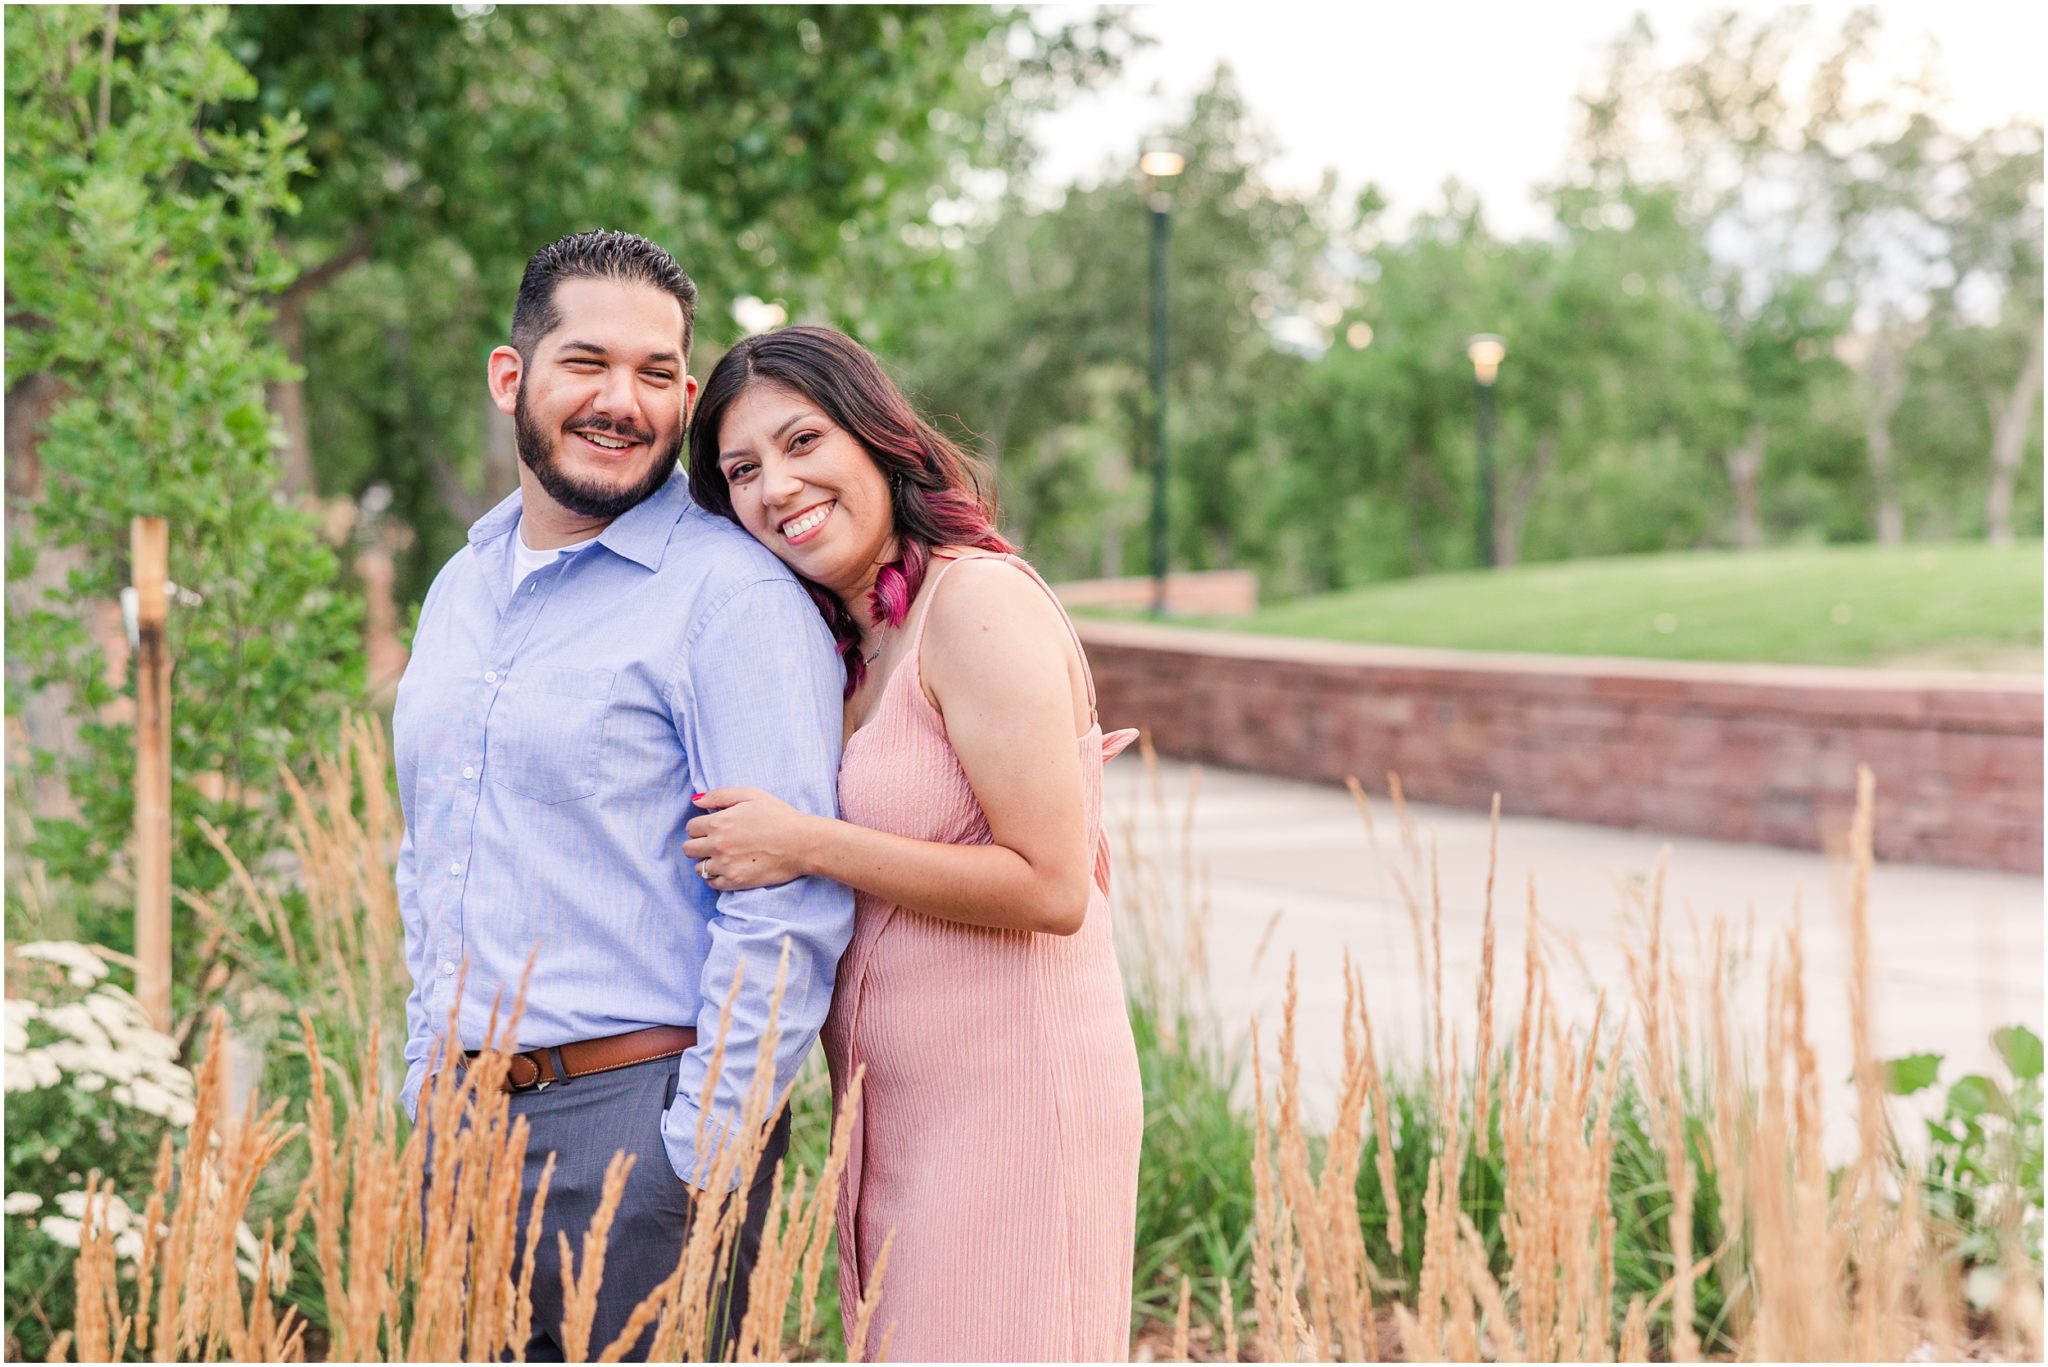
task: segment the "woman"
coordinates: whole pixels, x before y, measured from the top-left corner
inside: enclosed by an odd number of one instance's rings
[[[700,505],[735,519],[810,585],[847,661],[840,822],[802,814],[757,789],[704,793],[684,850],[715,889],[749,888],[817,874],[856,889],[856,936],[841,963],[824,1037],[836,1098],[864,1066],[862,1103],[838,1210],[842,1306],[849,1323],[886,1245],[890,1250],[867,1352],[899,1360],[1116,1360],[1126,1357],[1142,1100],[1136,1058],[1108,919],[1108,846],[1101,827],[1102,767],[1135,733],[1101,734],[1080,643],[1047,586],[998,535],[970,460],[922,420],[861,346],[829,328],[795,327],[741,341],[713,370],[691,429],[690,488]]]

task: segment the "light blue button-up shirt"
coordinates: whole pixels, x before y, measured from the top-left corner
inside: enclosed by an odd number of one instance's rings
[[[405,826],[396,878],[413,989],[407,1004],[405,1107],[415,1114],[430,1052],[445,1030],[462,962],[469,964],[457,1024],[462,1048],[483,1046],[496,1000],[508,1011],[537,944],[517,1043],[531,1049],[662,1025],[695,1025],[701,1043],[681,1059],[676,1099],[661,1123],[672,1167],[687,1181],[697,1174],[699,1110],[709,1109],[707,1136],[734,1120],[756,1073],[785,936],[792,951],[773,1062],[778,1089],[788,1086],[823,1022],[852,925],[852,894],[821,878],[720,895],[705,886],[681,851],[693,793],[728,786],[758,786],[809,812],[835,816],[843,673],[823,618],[788,569],[740,528],[691,504],[681,473],[586,545],[512,584],[521,495],[514,493],[479,521],[429,590],[397,701],[393,732]],[[702,1095],[723,1004],[743,967],[715,1098]]]

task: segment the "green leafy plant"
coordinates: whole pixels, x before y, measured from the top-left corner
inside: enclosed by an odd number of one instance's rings
[[[1242,1070],[1242,1055],[1225,1053],[1215,1021],[1142,994],[1133,994],[1130,1007],[1145,1098],[1145,1122],[1138,1188],[1133,1303],[1134,1332],[1170,1329],[1176,1315],[1181,1278],[1185,1276],[1205,1324],[1219,1321],[1223,1283],[1230,1284],[1233,1312],[1240,1314],[1252,1304],[1249,1254],[1255,1198],[1251,1172],[1254,1138],[1250,1117],[1232,1101]]]
[[[1926,1212],[1955,1231],[1954,1255],[1969,1267],[1996,1264],[2006,1254],[2006,1240],[2017,1238],[2033,1265],[2040,1265],[2043,1203],[2043,1044],[2038,1034],[2014,1024],[1993,1032],[1990,1040],[2008,1075],[2003,1081],[1982,1073],[1965,1074],[1946,1086],[1938,1112],[1924,1120],[1925,1144],[1923,1190]],[[1911,1096],[1937,1086],[1944,1057],[1936,1053],[1921,1053],[1888,1060],[1886,1087],[1895,1096]]]
[[[295,115],[228,132],[206,127],[206,111],[249,94],[254,83],[221,42],[225,11],[176,7],[23,9],[6,24],[7,381],[11,399],[31,396],[26,466],[17,472],[10,434],[8,712],[35,708],[32,763],[38,812],[30,851],[55,882],[102,889],[122,863],[132,820],[133,716],[108,618],[132,572],[127,559],[131,518],[159,514],[170,522],[173,798],[175,886],[202,893],[224,879],[227,866],[202,835],[207,821],[244,848],[271,849],[282,804],[274,782],[280,765],[301,768],[361,679],[355,601],[337,588],[338,565],[310,515],[280,497],[266,387],[292,373],[269,337],[267,299],[291,280],[292,268],[275,241],[276,220],[297,208],[291,181],[307,167]],[[81,903],[79,934],[119,946],[129,934],[123,918],[100,914],[107,897]]]

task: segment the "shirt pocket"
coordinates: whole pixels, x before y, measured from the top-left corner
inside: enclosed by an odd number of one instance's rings
[[[596,793],[607,716],[615,677],[613,671],[530,665],[511,670],[492,709],[486,748],[486,774],[492,781],[530,799],[551,804],[584,798]]]

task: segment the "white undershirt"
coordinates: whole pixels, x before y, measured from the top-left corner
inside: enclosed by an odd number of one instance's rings
[[[561,547],[538,550],[526,545],[523,521],[515,535],[512,588],[515,592],[531,573],[552,563],[560,556],[578,551],[595,540],[595,536]]]

